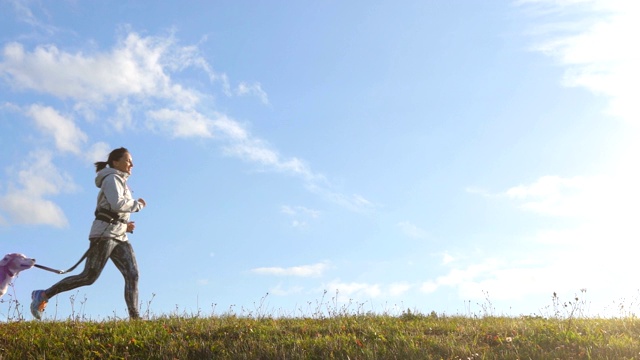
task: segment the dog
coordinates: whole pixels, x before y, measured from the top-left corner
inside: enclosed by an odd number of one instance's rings
[[[32,268],[35,264],[36,260],[19,253],[12,253],[4,256],[4,257],[0,262],[0,299],[6,292],[9,285],[19,272],[25,270]]]

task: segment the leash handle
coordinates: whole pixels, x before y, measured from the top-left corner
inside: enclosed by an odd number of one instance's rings
[[[65,272],[66,271],[51,268],[49,267],[37,264],[34,264],[34,268],[35,267],[52,272],[59,274],[64,274]]]

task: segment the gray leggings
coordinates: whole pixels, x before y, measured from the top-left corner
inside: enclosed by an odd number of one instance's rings
[[[45,291],[48,299],[62,292],[68,291],[79,287],[93,284],[98,278],[110,258],[123,276],[125,281],[125,289],[124,294],[130,318],[135,319],[139,318],[138,305],[138,269],[134,251],[131,245],[128,241],[119,241],[107,238],[91,239],[91,246],[88,252],[84,270],[78,275],[66,277]]]

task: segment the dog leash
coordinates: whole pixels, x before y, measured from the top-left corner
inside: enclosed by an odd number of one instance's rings
[[[86,259],[88,253],[93,245],[98,242],[102,240],[102,235],[107,231],[109,227],[107,226],[102,233],[96,242],[91,241],[89,249],[84,253],[77,263],[70,268],[66,270],[62,270],[51,268],[43,265],[37,264],[33,266],[41,269],[59,274],[65,274],[70,272],[74,270],[82,261]],[[123,220],[117,219],[117,213],[112,212],[109,210],[100,208],[95,211],[96,220],[100,220],[107,223],[114,224],[117,222],[121,222],[127,224]],[[133,234],[133,231],[129,232]]]
[[[86,259],[86,258],[89,251],[88,249],[82,256],[79,261],[70,268],[66,270],[61,270],[55,269],[42,265],[38,264],[34,264],[34,267],[40,268],[41,269],[59,274],[63,274],[68,273],[74,270],[82,261]]]
[[[107,226],[97,241],[91,241],[90,246],[87,250],[78,261],[78,262],[68,269],[66,270],[62,270],[56,269],[42,265],[38,264],[34,264],[34,267],[40,268],[41,269],[59,274],[65,274],[70,272],[74,270],[81,262],[85,260],[89,252],[95,243],[96,243],[103,240],[102,236],[106,231],[108,228]],[[133,233],[133,231],[130,232]]]

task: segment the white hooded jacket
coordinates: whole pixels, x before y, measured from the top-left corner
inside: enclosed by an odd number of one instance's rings
[[[126,234],[127,224],[131,212],[137,212],[145,206],[133,198],[131,192],[126,183],[129,174],[109,167],[98,171],[95,181],[96,186],[100,189],[97,200],[97,208],[106,209],[113,212],[118,213],[119,217],[123,222],[119,222],[112,224],[98,219],[94,220],[90,231],[89,238],[110,238],[122,241],[129,241]]]

